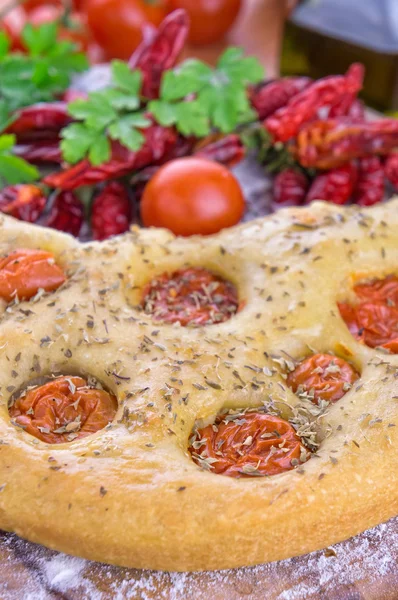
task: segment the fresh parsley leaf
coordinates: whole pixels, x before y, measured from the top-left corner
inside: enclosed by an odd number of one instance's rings
[[[73,102],[68,105],[68,111],[74,118],[84,121],[87,127],[96,131],[101,131],[117,119],[118,115],[116,111],[111,105],[103,92],[94,92],[89,95],[87,100],[80,99]]]
[[[207,135],[212,127],[224,133],[229,133],[235,130],[237,126],[255,119],[254,113],[251,109],[246,88],[249,83],[256,83],[264,77],[263,69],[255,57],[244,57],[241,48],[229,48],[222,54],[215,70],[199,60],[187,60],[174,70],[166,72],[162,80],[160,99],[149,103],[149,108],[159,123],[165,126],[175,125],[182,134],[200,136]]]
[[[242,48],[230,47],[222,54],[217,64],[217,71],[220,73],[224,73],[230,80],[230,81],[247,84],[251,83],[252,84],[258,83],[264,79],[264,69],[255,57],[245,57]]]
[[[185,99],[188,95],[197,93],[202,88],[204,83],[211,79],[213,73],[213,69],[201,61],[194,59],[184,61],[179,67],[171,71],[166,71],[162,79],[161,88],[161,96],[162,100],[169,101]]]
[[[12,134],[5,134],[1,136],[0,137],[0,153],[3,153],[12,149],[15,144],[16,140],[16,136]]]
[[[95,166],[110,159],[111,149],[109,138],[119,142],[131,151],[136,151],[141,148],[145,140],[140,130],[150,126],[151,122],[142,111],[138,111],[141,102],[139,94],[142,81],[141,73],[137,71],[131,71],[126,63],[114,60],[111,66],[113,81],[113,86],[100,91],[91,93],[86,100],[78,100],[69,104],[68,109],[70,114],[81,123],[71,125],[63,130],[61,148],[66,161],[74,163],[86,157]]]
[[[23,29],[22,34],[22,39],[29,53],[32,57],[40,56],[47,53],[49,51],[57,44],[57,34],[59,26],[57,22],[53,22],[45,23],[38,27],[34,27],[31,23],[27,23]]]
[[[131,126],[129,122],[129,115],[120,119],[109,127],[109,134],[112,139],[119,141],[131,151],[136,151],[140,149],[144,142],[144,137],[138,130]]]
[[[10,48],[10,40],[4,31],[0,31],[0,59],[4,58],[7,54]]]
[[[96,138],[96,133],[86,128],[84,124],[80,123],[74,123],[62,129],[61,133],[62,139],[60,146],[65,160],[72,164],[77,163],[85,157]]]
[[[9,108],[8,104],[4,99],[0,99],[0,132],[7,128],[13,120],[10,116]]]
[[[140,71],[136,70],[132,71],[126,62],[115,60],[111,62],[112,79],[115,86],[122,91],[128,93],[133,96],[138,96],[141,89],[142,81],[142,75]]]
[[[8,184],[14,185],[20,183],[26,183],[34,181],[39,178],[39,173],[37,169],[21,158],[13,155],[13,149],[16,139],[14,135],[2,135],[0,138],[0,181],[3,185]]]
[[[47,23],[35,28],[30,23],[25,26],[22,34],[27,50],[26,54],[9,52],[9,41],[4,33],[0,33],[0,132],[5,128],[13,112],[18,109],[39,102],[51,101],[60,95],[69,85],[73,74],[88,68],[88,62],[85,55],[77,52],[74,44],[66,41],[57,41],[58,23]]]
[[[108,138],[102,135],[98,135],[96,140],[92,144],[89,150],[88,157],[92,165],[98,166],[106,162],[110,159],[111,151],[111,147]]]
[[[140,107],[140,101],[138,96],[133,96],[123,91],[111,88],[107,88],[102,92],[107,101],[114,109],[119,110],[134,110]]]
[[[177,120],[177,115],[176,104],[169,102],[158,100],[154,100],[149,103],[148,108],[158,122],[164,126],[171,126],[175,124]]]

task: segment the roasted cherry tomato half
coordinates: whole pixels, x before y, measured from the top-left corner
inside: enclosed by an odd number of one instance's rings
[[[189,450],[194,461],[202,467],[214,473],[233,477],[268,476],[279,474],[292,469],[307,460],[310,454],[302,444],[299,437],[292,426],[286,421],[276,416],[257,412],[241,412],[243,413],[228,414],[218,417],[215,423],[195,432],[192,438]]]
[[[149,25],[158,27],[167,14],[166,5],[166,0],[154,0],[150,1],[140,0],[86,0],[84,10],[87,15],[89,25],[95,39],[104,50],[108,59],[117,58],[127,60],[142,40],[143,29]]]
[[[160,168],[144,189],[141,205],[141,217],[145,226],[166,227],[177,235],[187,236],[197,234],[206,235],[216,233],[222,229],[237,224],[243,215],[245,207],[245,200],[238,181],[226,167],[209,160],[198,158],[182,158],[171,161]]]
[[[354,337],[369,347],[385,347],[393,353],[398,353],[398,277],[393,274],[384,279],[380,279],[356,285],[353,289],[359,300],[357,304],[339,303],[340,313]]]
[[[57,289],[66,281],[66,277],[62,269],[55,263],[54,256],[49,252],[40,250],[26,249],[17,249],[2,259],[0,261],[0,297],[11,303],[17,296],[19,300],[27,300],[36,295],[40,288],[48,292]]]
[[[62,376],[42,385],[31,389],[12,403],[9,409],[10,418],[28,433],[45,442],[51,444],[64,443],[85,437],[102,429],[112,421],[117,409],[117,401],[115,396],[101,389],[89,387],[83,378]]]
[[[146,285],[143,291],[143,298],[142,305],[144,309],[154,320],[166,323],[179,323],[183,326],[197,326],[225,322],[238,311],[238,302],[237,291],[234,285],[227,281],[203,268],[182,269],[171,274],[164,273]]]
[[[190,30],[188,39],[191,43],[199,45],[204,45],[212,43],[222,39],[234,23],[239,13],[242,2],[241,0],[170,0],[170,5],[173,10],[180,8],[187,10],[190,20]]]
[[[322,400],[330,402],[335,402],[344,396],[346,392],[350,389],[359,376],[353,367],[343,359],[327,354],[315,354],[302,361],[287,377],[287,383],[295,393],[305,393],[315,404]]]

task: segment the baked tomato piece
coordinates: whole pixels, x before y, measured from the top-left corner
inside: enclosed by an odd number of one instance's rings
[[[167,0],[86,0],[83,9],[87,17],[89,26],[97,43],[103,48],[108,59],[117,58],[127,60],[143,39],[143,32],[148,25],[158,27],[167,14]]]
[[[315,354],[302,361],[287,377],[287,383],[294,393],[305,394],[315,403],[319,403],[320,400],[331,402],[335,402],[342,398],[345,394],[352,386],[359,376],[355,370],[349,363],[342,359],[328,354]]]
[[[303,445],[294,428],[286,421],[279,417],[259,412],[236,412],[217,417],[215,423],[194,432],[190,442],[189,450],[193,459],[198,465],[215,473],[233,477],[266,476],[275,475],[292,469],[299,464],[306,462],[310,454]]]
[[[190,20],[190,29],[188,38],[191,43],[198,45],[204,45],[212,43],[222,39],[232,26],[237,18],[242,4],[242,0],[170,0],[170,6],[173,10],[178,9],[186,9]]]
[[[18,297],[19,300],[27,300],[36,295],[40,288],[47,292],[56,290],[59,287],[66,281],[66,276],[63,270],[56,263],[54,257],[50,252],[23,248],[24,249],[17,249],[0,260],[0,297],[9,302]]]
[[[383,347],[394,353],[398,353],[398,277],[393,274],[385,278],[355,285],[354,290],[359,300],[356,304],[339,303],[338,306],[342,317],[353,336],[361,342],[372,348]]]
[[[225,167],[215,162],[205,159],[192,157],[173,160],[161,167],[145,187],[141,203],[141,217],[145,226],[166,227],[176,235],[187,236],[198,234],[207,235],[216,233],[222,229],[237,224],[243,216],[245,205],[243,193],[235,176]]]
[[[88,436],[102,429],[112,421],[117,409],[117,401],[115,396],[101,389],[90,387],[83,378],[62,376],[30,390],[13,402],[9,409],[11,420],[30,434],[46,443],[55,444],[68,442]]]
[[[165,323],[179,323],[184,326],[198,326],[219,323],[226,321],[238,311],[238,297],[236,287],[231,283],[203,268],[192,267],[192,268],[178,270],[171,274],[165,273],[157,277],[144,287],[143,294],[142,306],[146,313],[151,315],[154,320]]]

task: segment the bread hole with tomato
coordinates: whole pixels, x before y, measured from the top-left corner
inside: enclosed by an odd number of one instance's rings
[[[368,347],[380,349],[384,352],[398,354],[398,276],[394,274],[388,274],[383,277],[369,277],[353,276],[352,290],[347,293],[344,301],[339,301],[338,306],[341,316],[354,338]]]
[[[298,397],[302,401],[308,401],[316,405],[320,408],[326,408],[330,403],[334,403],[341,399],[353,386],[360,376],[358,370],[350,363],[342,358],[329,353],[315,353],[298,361],[289,361],[287,364],[287,373],[285,373],[286,382],[288,386]]]
[[[41,377],[31,381],[12,394],[8,404],[8,409],[11,423],[28,434],[48,444],[58,444],[69,443],[93,434],[109,426],[115,416],[118,406],[117,397],[110,391],[106,390],[98,380],[89,376],[67,375],[55,375],[51,377]]]
[[[321,441],[315,428],[310,426],[314,418],[308,413],[305,417],[296,410],[286,406],[292,418],[284,418],[273,404],[263,406],[238,409],[222,409],[211,423],[197,420],[188,441],[188,450],[193,461],[201,468],[212,473],[238,478],[265,477],[280,474],[303,466],[317,449]]]
[[[8,303],[31,299],[56,290],[62,286],[67,280],[67,276],[63,267],[59,265],[54,255],[50,252],[46,250],[26,248],[16,248],[0,258],[0,296],[4,301]]]
[[[233,283],[205,267],[193,266],[178,269],[171,272],[164,272],[156,276],[143,287],[141,303],[141,309],[155,321],[164,324],[179,324],[183,326],[197,327],[207,325],[215,325],[229,320],[242,308],[244,303],[239,300],[237,287]]]

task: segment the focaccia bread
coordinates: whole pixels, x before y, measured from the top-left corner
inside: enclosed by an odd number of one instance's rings
[[[322,548],[356,534],[398,513],[398,355],[386,347],[371,347],[352,336],[341,315],[337,303],[355,302],[354,284],[398,275],[398,200],[366,210],[316,203],[307,208],[286,210],[209,237],[176,238],[165,230],[136,230],[107,242],[82,244],[64,234],[1,217],[0,250],[4,256],[17,248],[47,249],[66,274],[66,282],[50,293],[39,292],[28,301],[2,301],[0,332],[0,528],[61,551],[122,566],[179,571],[230,568],[277,560]],[[243,423],[252,409],[291,421],[305,449],[286,471],[265,476],[253,466],[233,476],[216,472],[215,459],[208,461],[196,433],[217,420],[219,414],[239,414]],[[78,437],[79,426],[63,427],[65,443],[47,443],[30,434],[15,418],[15,397],[59,374],[97,381],[117,399],[117,412],[110,423],[92,435]],[[150,282],[165,273],[201,267],[235,285],[239,306],[213,323],[194,327],[159,320],[142,300]],[[293,393],[289,378],[296,365],[313,354],[332,354],[348,363],[357,374],[337,401],[314,401],[314,394]]]

